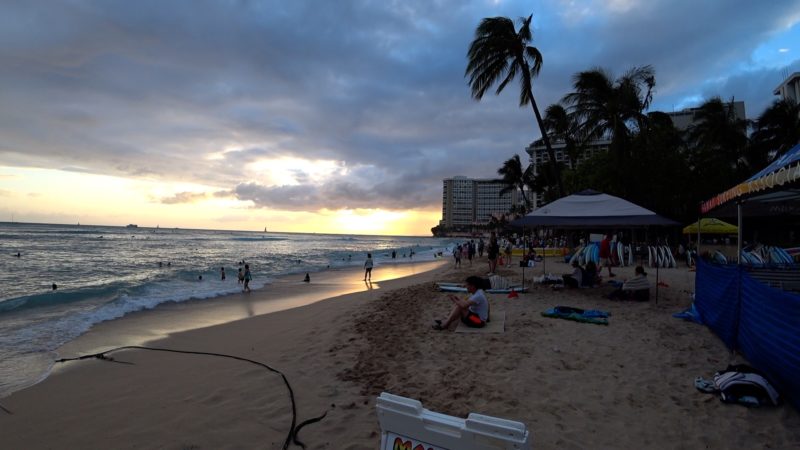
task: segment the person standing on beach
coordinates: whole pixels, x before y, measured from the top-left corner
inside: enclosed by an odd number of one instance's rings
[[[244,280],[244,274],[242,268],[239,268],[238,271],[238,284],[243,284]]]
[[[250,269],[249,264],[245,264],[244,279],[244,283],[243,292],[250,292],[251,290],[249,286],[249,284],[252,279],[252,275]]]
[[[477,248],[479,257],[483,257],[484,250],[485,246],[485,243],[482,237],[479,240]]]
[[[462,250],[461,245],[459,245],[454,249],[453,254],[453,255],[455,262],[455,268],[460,268]]]
[[[372,258],[371,253],[367,253],[367,258],[364,265],[365,269],[364,281],[370,280],[371,282],[371,274],[374,264]]]
[[[221,267],[221,281],[225,281],[226,277],[225,271],[224,267]]]
[[[616,275],[612,273],[610,256],[611,252],[611,234],[606,234],[600,244],[599,249],[600,267],[607,267],[608,271],[609,277],[615,277]]]
[[[487,256],[489,263],[489,274],[492,275],[496,272],[497,259],[499,252],[499,245],[497,241],[497,237],[493,231],[491,234],[490,240],[487,251]]]
[[[471,265],[476,253],[476,248],[474,240],[470,240],[469,244],[468,245],[468,259],[471,267]]]

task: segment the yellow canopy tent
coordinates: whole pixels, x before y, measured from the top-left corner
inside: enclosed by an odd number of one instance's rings
[[[704,218],[700,220],[700,234],[737,234],[738,230],[737,226],[728,223],[714,218]],[[683,234],[698,234],[698,222],[696,222],[687,226],[683,230]]]

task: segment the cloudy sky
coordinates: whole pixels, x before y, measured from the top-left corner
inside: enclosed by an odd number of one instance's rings
[[[482,17],[534,15],[534,43],[544,55],[544,67],[533,88],[542,109],[568,92],[572,73],[599,65],[617,74],[634,65],[653,64],[658,75],[654,109],[671,110],[692,106],[713,95],[745,101],[748,117],[755,117],[774,99],[772,92],[787,72],[800,71],[800,0],[760,2],[749,0],[508,0],[212,1],[4,1],[0,2],[0,222],[14,216],[17,221],[150,225],[233,229],[410,234],[426,234],[441,216],[441,178],[457,175],[491,177],[501,163],[539,136],[529,109],[518,109],[516,85],[500,96],[473,102],[464,78],[465,55],[476,25]]]

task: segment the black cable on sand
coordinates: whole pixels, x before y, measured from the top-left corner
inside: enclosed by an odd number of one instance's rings
[[[55,361],[57,363],[90,359],[99,359],[111,362],[122,362],[106,356],[106,354],[123,350],[139,350],[187,354],[227,358],[250,363],[266,369],[281,376],[282,379],[287,388],[291,402],[292,412],[292,419],[290,428],[282,448],[286,450],[292,442],[305,450],[305,445],[298,440],[297,436],[301,428],[307,425],[321,421],[326,416],[327,412],[319,416],[297,424],[297,410],[294,392],[288,380],[284,374],[278,370],[266,364],[250,359],[232,355],[210,352],[195,351],[139,346],[123,346],[96,353],[70,358],[62,358]],[[0,405],[0,407],[8,413],[13,414],[11,412]]]

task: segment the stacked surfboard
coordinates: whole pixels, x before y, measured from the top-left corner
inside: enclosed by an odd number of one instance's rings
[[[651,268],[676,268],[677,264],[675,259],[669,246],[663,245],[658,246],[648,246],[648,266]]]

